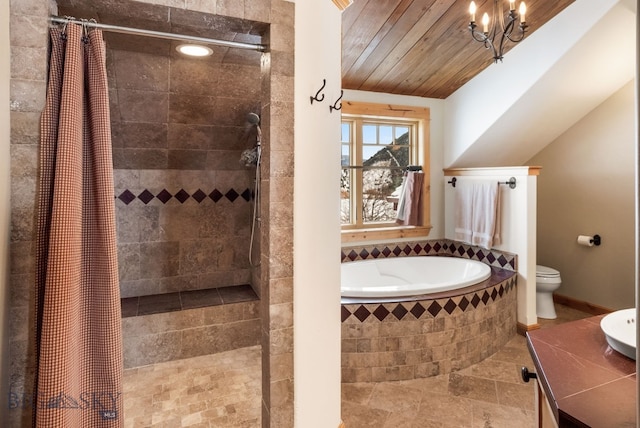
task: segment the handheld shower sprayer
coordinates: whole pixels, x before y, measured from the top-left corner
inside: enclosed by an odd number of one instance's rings
[[[240,158],[247,166],[251,165],[255,165],[254,196],[253,210],[250,241],[249,246],[249,253],[248,257],[250,266],[255,267],[260,266],[260,261],[254,262],[253,257],[253,251],[254,241],[256,234],[256,226],[260,224],[260,219],[258,211],[261,193],[260,182],[261,142],[260,116],[256,113],[250,112],[247,116],[247,121],[256,128],[256,145],[251,149],[245,150]]]
[[[261,129],[259,123],[260,125],[260,116],[255,113],[251,112],[247,115],[247,120],[250,124],[255,126],[256,127],[257,135],[257,139],[256,144],[259,145],[261,144]]]

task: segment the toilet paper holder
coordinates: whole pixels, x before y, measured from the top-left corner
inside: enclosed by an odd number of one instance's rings
[[[590,236],[586,235],[582,235],[578,236],[578,243],[582,243],[580,244],[585,245],[591,246],[592,245],[599,246],[601,243],[601,239],[600,235],[595,234],[597,235]],[[589,238],[588,243],[586,238]]]

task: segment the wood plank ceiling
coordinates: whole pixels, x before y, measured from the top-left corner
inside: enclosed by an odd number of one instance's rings
[[[485,49],[481,43],[473,41],[468,29],[469,19],[469,0],[355,0],[342,14],[342,88],[444,99],[493,62],[491,51]],[[575,0],[527,0],[527,35],[532,33]],[[491,15],[492,0],[476,0],[478,22],[485,11]],[[505,8],[509,9],[507,0],[500,0],[505,2]],[[503,61],[510,61],[507,53]],[[504,51],[509,50],[514,44],[510,44]]]

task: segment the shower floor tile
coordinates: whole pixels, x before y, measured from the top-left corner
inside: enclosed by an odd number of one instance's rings
[[[125,370],[123,386],[125,428],[156,427],[259,428],[261,424],[261,354],[260,345],[216,354],[157,364]]]

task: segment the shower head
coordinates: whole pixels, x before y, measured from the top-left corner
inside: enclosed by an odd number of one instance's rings
[[[255,125],[259,125],[260,121],[260,116],[255,113],[251,112],[247,115],[247,120],[250,124]]]
[[[247,120],[251,125],[256,127],[255,128],[257,133],[256,140],[256,144],[259,145],[261,144],[261,134],[262,136],[261,130],[259,125],[260,123],[260,117],[257,113],[250,112],[247,116]]]

